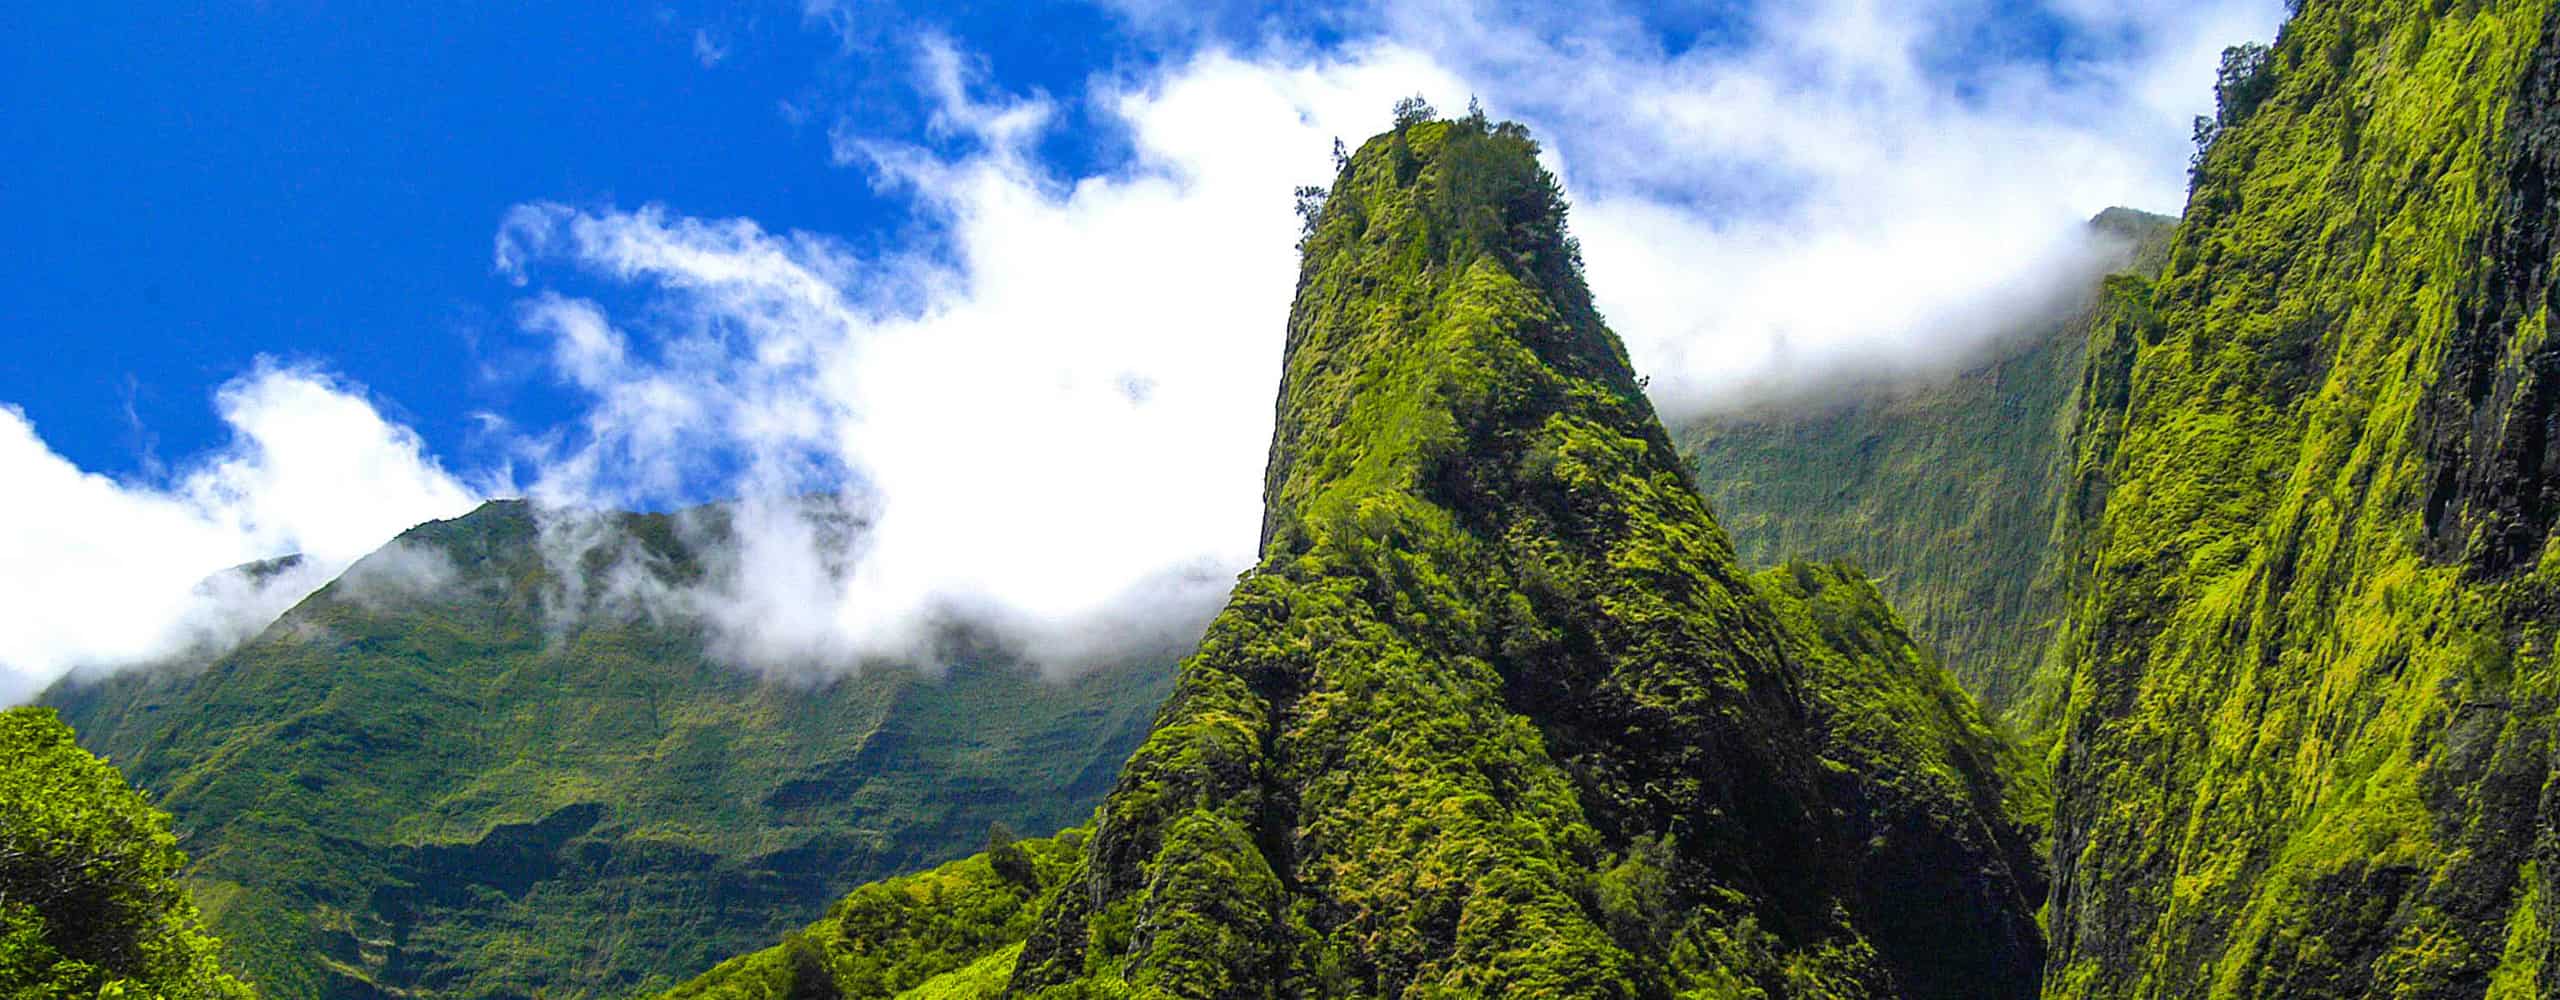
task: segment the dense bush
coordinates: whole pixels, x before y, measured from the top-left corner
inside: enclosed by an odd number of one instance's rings
[[[77,996],[219,1000],[247,998],[251,990],[220,968],[218,943],[204,934],[193,902],[176,877],[186,861],[169,829],[167,816],[153,808],[112,766],[76,746],[72,732],[49,709],[23,708],[0,712],[0,996],[10,1000]]]

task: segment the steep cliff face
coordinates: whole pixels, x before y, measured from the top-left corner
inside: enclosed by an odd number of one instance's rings
[[[1045,831],[1085,819],[1170,686],[1172,654],[1058,683],[996,655],[959,657],[937,675],[880,667],[853,676],[763,677],[721,661],[679,616],[556,613],[564,586],[599,588],[624,571],[687,579],[720,536],[667,515],[613,517],[594,527],[603,543],[580,566],[552,566],[531,509],[511,501],[414,530],[293,610],[258,639],[195,673],[129,673],[48,692],[90,746],[104,748],[175,815],[210,923],[265,994],[278,997],[618,995],[675,982],[811,919],[848,888],[977,850],[991,821]]]
[[[2224,113],[2159,283],[2123,282],[2091,357],[2071,504],[2078,563],[2055,659],[2070,677],[2057,810],[2051,994],[2064,997],[2536,997],[2560,991],[2552,944],[2560,803],[2551,750],[2560,557],[2551,550],[2555,349],[2549,337],[2554,201],[2547,177],[2560,148],[2560,28],[2548,3],[2310,0],[2263,59],[2235,58],[2223,86]]]
[[[2056,523],[2074,469],[2071,436],[2082,408],[2081,379],[2090,341],[2109,313],[2108,290],[2094,273],[2085,291],[2063,305],[2061,315],[1991,339],[1986,355],[1963,368],[1841,388],[1828,399],[1756,406],[1692,420],[1674,435],[1714,512],[1746,562],[1766,565],[1790,558],[1842,559],[1862,567],[1983,704],[2024,732],[2042,732],[2059,717],[2053,685],[2034,683],[2055,620],[2067,564],[2058,558]],[[2175,220],[2126,209],[2111,209],[2090,221],[2093,237],[2119,246],[2124,274],[2155,275]]]
[[[1865,583],[1840,569],[1803,567],[1757,583],[1741,571],[1585,291],[1557,192],[1524,131],[1479,121],[1410,123],[1363,145],[1336,182],[1305,246],[1266,488],[1263,557],[1218,618],[1103,808],[1078,868],[1048,900],[1010,980],[1016,994],[1152,991],[1174,996],[1365,995],[1665,996],[1690,991],[1808,996],[2028,996],[2043,954],[2030,902],[2039,885],[1996,740]]]

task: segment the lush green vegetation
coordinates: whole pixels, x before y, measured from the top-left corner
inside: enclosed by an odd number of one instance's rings
[[[2558,348],[2548,339],[2560,79],[2554,10],[2542,1],[2312,0],[2269,49],[2230,60],[2186,215],[2157,283],[2118,281],[2092,349],[2074,452],[2070,584],[2055,654],[2069,697],[2058,769],[2051,995],[2059,997],[2546,997],[2560,989],[2560,958],[2552,950],[2554,818],[2552,629],[2560,616],[2549,491]]]
[[[1867,852],[1858,862],[1867,912],[1877,921],[1909,921],[1899,934],[1940,938],[1932,947],[1950,955],[1963,954],[1972,935],[2032,934],[2030,929],[1983,919],[1979,914],[2042,904],[2045,843],[2039,840],[2051,813],[2051,787],[2039,762],[1986,720],[1971,697],[1911,633],[1874,583],[1849,566],[1793,563],[1763,571],[1752,581],[1785,630],[1782,639],[1790,657],[1802,670],[1841,831],[1840,842]],[[1968,885],[1931,876],[1936,869],[1980,865],[1992,853],[2017,877],[2022,899],[2006,900],[1943,894]],[[2021,950],[2037,946],[2023,937],[2013,945]]]
[[[293,611],[257,640],[197,673],[130,674],[48,693],[92,747],[106,748],[173,813],[195,863],[186,871],[211,925],[264,992],[277,997],[372,996],[377,988],[452,996],[617,995],[670,985],[804,923],[853,886],[977,851],[991,821],[1045,832],[1086,819],[1169,687],[1174,652],[1056,684],[993,653],[961,652],[938,677],[888,667],[826,679],[765,678],[715,660],[691,627],[634,614],[570,621],[545,610],[563,582],[543,560],[528,509],[504,503],[408,533],[395,547],[449,559],[455,573],[432,593],[385,600],[365,591],[361,566]],[[695,571],[667,517],[620,518],[615,527],[662,574]],[[591,586],[620,570],[602,558],[585,567]]]
[[[1786,615],[1740,570],[1585,290],[1558,196],[1523,130],[1470,119],[1408,122],[1350,155],[1307,239],[1268,481],[1264,557],[1211,628],[1148,739],[1127,764],[1066,887],[1051,896],[1017,961],[1010,988],[1027,995],[2023,996],[2032,992],[2042,951],[2032,912],[2031,794],[2009,790],[1987,728],[1878,601],[1832,603],[1828,584],[1792,598]],[[1904,889],[1961,906],[1931,926],[1884,912]]]
[[[522,512],[499,507],[412,537],[453,557],[469,584],[405,609],[327,592],[208,673],[56,693],[191,829],[206,910],[255,969],[295,996],[385,987],[471,994],[662,987],[747,943],[775,943],[675,987],[671,997],[2465,997],[2560,995],[2560,677],[2551,664],[2560,621],[2560,347],[2547,330],[2560,290],[2560,14],[2548,0],[2311,0],[2272,45],[2227,57],[2177,233],[2060,326],[1943,380],[1809,416],[1732,418],[1687,434],[1691,458],[1768,569],[1747,573],[1586,292],[1561,199],[1524,130],[1399,104],[1396,128],[1344,156],[1332,187],[1300,196],[1309,223],[1268,476],[1262,553],[1137,740],[1162,675],[1132,670],[1053,689],[995,663],[786,691],[708,663],[694,638],[637,620],[546,632]],[[1936,645],[2047,741],[2026,752],[2006,742],[1931,651]],[[860,887],[802,927],[823,892],[983,846],[978,856]],[[176,854],[136,798],[136,842],[164,881]],[[1889,571],[1881,585],[1840,562],[1776,562],[1791,545]],[[631,537],[662,546],[664,526],[631,518]],[[1909,628],[1887,595],[1923,609]]]
[[[2083,362],[2107,302],[2095,282],[2086,298],[2070,304],[2062,317],[1991,339],[1990,354],[1967,367],[1841,388],[1827,400],[1788,399],[1692,421],[1677,439],[1718,519],[1747,563],[1767,565],[1792,557],[1843,560],[1862,567],[1971,691],[2023,733],[2043,732],[2058,720],[2058,698],[2034,696],[2030,682],[2050,642],[2065,568],[2056,522],[2072,471],[2071,435],[2078,425]],[[2095,232],[2126,244],[2128,272],[2148,276],[2158,269],[2173,220],[2113,208],[2091,221]]]
[[[157,810],[108,763],[82,749],[50,709],[21,708],[0,712],[0,996],[16,1000],[79,997],[185,1000],[246,1000],[253,993],[221,967],[219,944],[205,933],[194,904],[175,877],[186,859],[168,828],[168,816]]]
[[[1518,127],[1399,111],[1400,126],[1347,157],[1309,232],[1267,488],[1264,561],[1243,580],[1087,833],[1077,830],[1039,852],[1037,906],[984,903],[996,867],[979,858],[927,876],[976,921],[916,915],[916,881],[863,890],[894,902],[895,920],[823,923],[802,933],[847,996],[980,996],[1403,996],[2022,997],[2034,994],[2043,950],[2032,912],[2043,885],[2035,844],[2048,793],[1865,579],[1840,566],[1798,565],[1743,575],[1584,290],[1556,191]],[[726,966],[703,987],[776,996],[792,982],[788,944]],[[899,977],[844,986],[866,953],[926,957]]]
[[[822,919],[785,937],[778,946],[730,960],[663,995],[663,1000],[783,1000],[804,997],[976,998],[1001,995],[1031,924],[1041,894],[1060,883],[1082,849],[1086,831],[1072,830],[1051,839],[1019,841],[997,826],[984,853],[925,872],[866,885],[838,901]]]

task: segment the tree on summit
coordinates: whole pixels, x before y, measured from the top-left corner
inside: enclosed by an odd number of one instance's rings
[[[1436,119],[1437,115],[1436,109],[1422,96],[1418,94],[1397,100],[1393,106],[1393,127],[1399,130]]]
[[[1035,892],[1039,887],[1038,871],[1027,852],[1021,847],[1013,830],[999,821],[990,825],[986,850],[989,864],[998,876],[1006,882]]]

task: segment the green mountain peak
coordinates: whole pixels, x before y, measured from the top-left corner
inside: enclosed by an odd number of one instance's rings
[[[784,945],[727,963],[669,996],[698,999],[851,993],[920,996],[2032,996],[2043,954],[2033,912],[2044,886],[2034,847],[2047,793],[1863,578],[1840,566],[1793,565],[1746,576],[1681,466],[1618,342],[1590,305],[1560,197],[1523,128],[1471,120],[1406,122],[1352,154],[1312,220],[1289,329],[1260,564],[1243,578],[1090,826],[1038,844],[1008,890],[990,856],[858,893]],[[980,918],[957,921],[918,892],[959,900]]]
[[[1080,869],[1048,901],[1010,981],[1016,993],[1136,987],[1186,996],[1500,994],[1635,996],[1752,985],[1792,996],[1831,980],[1900,996],[2027,995],[2042,957],[2031,914],[2039,883],[1980,720],[1878,602],[1828,620],[1789,595],[1787,611],[1740,569],[1658,424],[1620,345],[1591,307],[1558,194],[1524,129],[1475,121],[1412,123],[1363,144],[1336,180],[1307,240],[1279,398],[1262,562],[1239,586],[1097,817]],[[1866,725],[1888,702],[1828,681],[1836,670],[1866,673],[1917,712],[1896,732]],[[1964,904],[1925,920],[1883,903],[1886,884]],[[1882,762],[1911,773],[1841,772]],[[1848,633],[1875,648],[1835,646]]]

